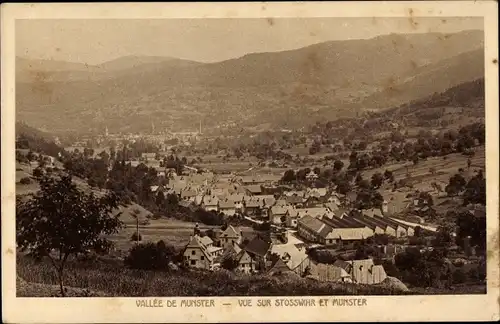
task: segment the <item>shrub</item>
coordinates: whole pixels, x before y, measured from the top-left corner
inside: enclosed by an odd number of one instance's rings
[[[151,242],[143,244],[139,244],[130,249],[129,254],[124,261],[125,265],[132,269],[151,270],[167,270],[168,268],[169,258],[165,244],[161,241],[156,244]]]
[[[134,232],[131,237],[131,241],[142,241],[142,235],[140,234],[136,234],[138,233]]]
[[[29,177],[25,177],[21,179],[20,182],[21,184],[26,185],[32,183],[31,179]]]

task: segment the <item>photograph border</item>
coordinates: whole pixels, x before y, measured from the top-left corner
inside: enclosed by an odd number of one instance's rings
[[[365,321],[439,321],[498,320],[500,316],[499,261],[499,176],[498,43],[498,4],[494,1],[421,1],[413,2],[281,2],[265,3],[261,2],[243,3],[141,3],[1,4],[1,83],[2,159],[1,163],[2,221],[2,305],[3,321],[21,323],[83,323],[98,322],[102,323],[171,322],[311,322],[340,321],[344,322]],[[175,307],[137,308],[136,301],[143,298],[16,298],[15,185],[15,19],[164,19],[187,18],[237,18],[322,17],[326,16],[343,17],[406,17],[411,20],[415,17],[484,17],[486,130],[487,220],[487,294],[479,295],[376,296],[335,296],[335,298],[366,299],[366,305],[341,306],[319,306],[319,300],[327,297],[307,297],[317,300],[315,307],[257,307],[257,301],[261,297],[244,297],[253,301],[253,307],[238,307],[238,297],[201,297],[215,302],[215,307]],[[160,297],[162,301],[198,299],[195,297]],[[265,297],[271,300],[288,297]]]

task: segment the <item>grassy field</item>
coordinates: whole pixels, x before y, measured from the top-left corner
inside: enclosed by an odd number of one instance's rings
[[[298,277],[296,274],[284,274],[277,276],[257,275],[251,276],[234,274],[223,270],[218,272],[180,270],[175,272],[143,271],[127,269],[120,263],[116,261],[98,261],[89,262],[69,262],[65,274],[64,283],[70,287],[73,293],[79,291],[83,288],[100,295],[129,297],[168,296],[267,296],[338,295],[356,294],[363,295],[381,295],[402,294],[401,292],[386,287],[376,286],[327,283]],[[58,281],[54,270],[48,262],[36,262],[27,257],[18,255],[17,262],[17,275],[32,286],[18,285],[17,290],[17,296],[43,296],[43,294],[53,294]],[[35,292],[38,286],[39,292]]]
[[[377,172],[383,173],[386,169],[392,171],[396,180],[407,178],[407,170],[411,177],[418,177],[418,182],[428,182],[429,186],[432,181],[439,181],[447,183],[450,177],[458,172],[458,168],[463,168],[466,176],[472,175],[474,170],[485,169],[485,151],[483,146],[476,151],[475,156],[471,158],[471,169],[468,175],[467,170],[467,161],[468,157],[464,155],[456,153],[447,155],[445,160],[443,157],[433,157],[426,160],[422,161],[415,165],[411,162],[389,164],[382,167],[369,170],[363,172],[363,177],[366,179],[370,179],[373,174]],[[432,167],[437,172],[433,175],[430,171]]]

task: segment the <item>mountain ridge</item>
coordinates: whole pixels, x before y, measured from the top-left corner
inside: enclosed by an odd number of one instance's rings
[[[160,128],[182,129],[191,128],[193,120],[202,121],[207,127],[226,126],[234,123],[249,126],[273,120],[273,124],[293,124],[314,118],[331,117],[344,114],[353,114],[370,106],[380,109],[389,107],[451,87],[458,82],[469,81],[484,73],[484,57],[480,55],[485,42],[481,32],[471,31],[452,34],[401,34],[382,36],[366,40],[331,41],[315,44],[295,50],[266,53],[255,53],[216,63],[202,63],[177,59],[142,65],[131,70],[124,69],[107,77],[90,78],[71,81],[38,80],[34,82],[19,82],[17,95],[18,117],[45,129],[63,129],[69,127],[91,131],[108,126],[111,131],[138,131],[149,128],[152,120],[158,121]],[[435,84],[425,85],[425,78],[439,81]],[[421,90],[411,89],[412,84],[420,85]],[[461,61],[466,62],[470,67],[460,67]],[[467,59],[459,58],[463,54]]]

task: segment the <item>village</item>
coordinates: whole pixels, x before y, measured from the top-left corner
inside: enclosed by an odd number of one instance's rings
[[[289,272],[301,277],[308,277],[322,281],[367,284],[378,284],[384,281],[388,276],[382,264],[375,264],[373,258],[356,259],[355,252],[368,243],[376,245],[381,259],[393,263],[395,255],[415,245],[415,235],[422,237],[436,234],[437,226],[428,224],[418,217],[397,218],[411,210],[427,210],[429,205],[427,201],[407,188],[394,191],[387,190],[380,208],[358,209],[353,207],[357,195],[354,191],[341,195],[333,187],[327,188],[305,187],[300,190],[282,185],[282,175],[270,174],[237,175],[233,173],[220,174],[188,167],[182,174],[177,174],[174,169],[159,168],[158,176],[169,180],[150,188],[153,194],[161,192],[165,195],[177,195],[180,206],[193,210],[199,209],[221,215],[228,220],[241,219],[252,223],[262,230],[251,233],[241,231],[235,226],[229,224],[204,232],[197,223],[183,250],[183,267],[215,271],[224,268],[243,274],[264,273],[268,274]],[[333,263],[327,264],[313,260],[308,253],[312,249],[329,251],[340,257]],[[307,183],[313,183],[319,176],[312,169],[306,176]],[[484,209],[471,207],[471,213],[486,215]],[[428,187],[429,192],[436,196],[440,194],[438,188]],[[148,160],[148,154],[143,155],[144,160]],[[474,252],[466,251],[470,257]]]

